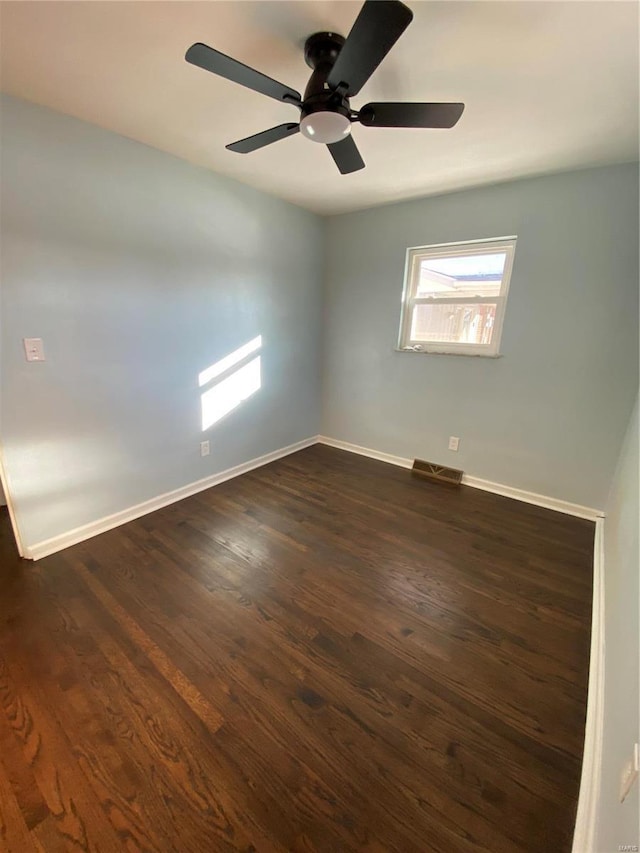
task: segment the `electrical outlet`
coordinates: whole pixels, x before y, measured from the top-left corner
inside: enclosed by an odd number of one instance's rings
[[[619,794],[620,802],[624,801],[638,777],[640,766],[640,745],[635,742],[632,755],[623,767],[620,780],[620,789]]]
[[[460,438],[453,436],[449,437],[448,449],[451,451],[458,451]]]
[[[201,456],[204,457],[210,455],[210,444],[209,440],[205,440],[200,442],[200,448]]]

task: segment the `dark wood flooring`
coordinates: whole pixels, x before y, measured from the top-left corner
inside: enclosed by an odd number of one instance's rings
[[[17,560],[6,516],[2,518],[0,601],[0,849],[11,851],[292,851],[559,853],[570,850],[580,774],[587,683],[593,524],[464,487],[458,489],[411,479],[409,472],[327,447],[315,446],[35,563]]]

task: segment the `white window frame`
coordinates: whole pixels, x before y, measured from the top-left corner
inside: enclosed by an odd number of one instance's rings
[[[500,353],[500,344],[515,252],[517,236],[504,237],[407,248],[398,350],[411,353],[427,353],[498,357]],[[496,296],[457,297],[441,298],[415,296],[419,282],[421,261],[429,257],[444,258],[496,253],[503,251],[506,255],[500,294]],[[481,344],[435,341],[429,342],[412,340],[410,336],[414,306],[421,304],[497,304],[492,339],[489,344]]]

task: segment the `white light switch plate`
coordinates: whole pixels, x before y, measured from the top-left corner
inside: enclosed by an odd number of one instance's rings
[[[209,440],[205,440],[200,442],[200,446],[201,456],[208,456],[210,452],[210,444]]]
[[[41,338],[24,338],[23,340],[26,358],[27,361],[44,361],[45,357],[44,353],[43,342]]]

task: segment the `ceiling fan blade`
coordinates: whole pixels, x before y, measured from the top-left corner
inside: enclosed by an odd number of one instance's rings
[[[447,128],[453,127],[460,118],[464,110],[464,103],[369,103],[360,110],[358,118],[363,125],[373,127]]]
[[[360,154],[353,137],[350,135],[335,143],[328,144],[327,146],[339,170],[343,174],[348,174],[360,170],[366,166]]]
[[[287,86],[202,43],[195,43],[187,51],[185,55],[186,61],[203,69],[222,77],[280,101],[289,102],[299,106],[302,98],[298,92]]]
[[[224,146],[229,150],[239,153],[249,153],[299,132],[299,124],[292,123],[283,124],[253,135],[228,145]]]
[[[327,79],[329,87],[333,89],[341,89],[347,97],[357,94],[393,46],[412,20],[413,14],[405,5],[397,0],[366,0],[345,42]]]

